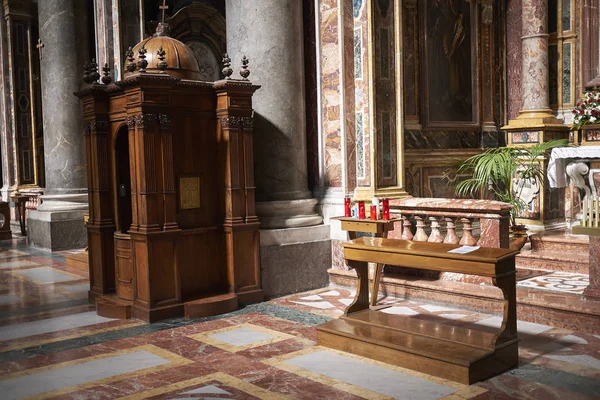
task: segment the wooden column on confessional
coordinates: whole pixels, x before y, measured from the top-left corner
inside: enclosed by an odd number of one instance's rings
[[[219,149],[219,165],[223,167],[225,172],[225,217],[223,225],[225,233],[229,284],[237,296],[239,304],[250,304],[262,301],[265,295],[261,287],[259,248],[260,244],[259,223],[255,211],[255,193],[253,163],[253,120],[252,95],[259,87],[246,80],[229,80],[216,81],[215,86],[217,98],[217,117],[220,123],[217,129],[217,138]]]
[[[183,306],[176,260],[176,243],[181,232],[175,218],[177,211],[175,183],[173,168],[172,122],[167,91],[171,90],[175,80],[165,79],[162,83],[160,79],[153,82],[153,87],[134,86],[126,90],[128,119],[133,121],[133,129],[130,129],[130,162],[132,182],[131,188],[132,204],[132,224],[129,232],[131,239],[131,252],[135,265],[134,302],[132,308],[132,316],[145,320],[153,321],[179,315],[183,312]],[[165,99],[159,105],[147,99],[158,99],[161,91]]]
[[[106,86],[94,84],[83,91],[80,95],[82,99],[87,165],[89,208],[89,217],[87,226],[89,248],[94,250],[89,252],[90,289],[88,297],[90,301],[94,302],[96,297],[114,292],[115,288],[114,242],[113,237],[116,228],[114,211],[112,205],[109,179],[109,137],[110,133],[109,114],[109,96],[106,90]]]

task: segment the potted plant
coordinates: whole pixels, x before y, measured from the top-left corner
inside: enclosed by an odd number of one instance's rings
[[[574,116],[572,129],[579,131],[582,139],[582,144],[590,144],[597,145],[600,141],[600,91],[596,87],[583,93],[583,98],[578,101],[573,111]]]
[[[536,144],[530,147],[505,147],[490,149],[468,158],[459,164],[457,173],[472,174],[472,177],[461,181],[456,185],[455,191],[458,196],[476,197],[483,191],[488,190],[498,200],[512,205],[510,216],[511,239],[515,241],[511,248],[524,245],[527,239],[527,230],[525,226],[516,224],[516,218],[540,190],[544,180],[544,173],[539,162],[553,147],[563,147],[568,145],[568,140],[562,139]]]

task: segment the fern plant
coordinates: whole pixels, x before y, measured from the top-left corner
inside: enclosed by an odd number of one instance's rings
[[[524,186],[523,182],[535,183],[542,186],[544,181],[544,173],[541,168],[540,162],[543,156],[556,147],[564,147],[568,145],[568,140],[561,139],[537,144],[530,147],[506,147],[489,149],[480,154],[472,156],[460,163],[457,172],[464,174],[472,174],[471,178],[461,181],[455,187],[456,195],[463,197],[475,197],[482,191],[489,190],[498,200],[509,204],[513,207],[510,214],[510,222],[512,226],[516,226],[516,218],[526,205],[521,199]],[[513,180],[520,180],[520,185],[512,185]]]

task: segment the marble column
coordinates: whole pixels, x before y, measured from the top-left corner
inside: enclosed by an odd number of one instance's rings
[[[112,68],[113,76],[113,80],[116,81],[121,77],[119,76],[120,66],[115,62],[113,28],[113,19],[112,0],[94,0],[94,6],[96,41],[96,57],[99,65],[102,66],[106,63]]]
[[[522,34],[521,38],[522,66],[521,84],[523,101],[519,115],[515,120],[511,120],[506,128],[528,128],[534,125],[555,124],[562,124],[553,114],[549,106],[549,97],[548,32],[548,0],[522,0]]]
[[[11,194],[17,190],[17,168],[16,154],[14,144],[15,139],[12,121],[13,121],[13,100],[11,94],[11,67],[8,34],[10,27],[9,21],[1,12],[0,19],[0,146],[2,154],[2,177],[3,185],[1,191],[3,201],[8,201]]]
[[[38,12],[40,36],[45,45],[41,65],[41,77],[46,186],[42,202],[37,211],[31,213],[28,220],[30,245],[47,249],[56,250],[84,247],[88,241],[83,218],[88,209],[86,165],[81,112],[79,100],[73,93],[80,89],[83,65],[92,58],[88,44],[87,25],[87,2],[76,0],[49,0],[38,2]]]
[[[323,219],[315,212],[316,201],[308,189],[307,171],[304,64],[302,2],[295,0],[258,0],[248,1],[226,0],[227,24],[227,48],[234,65],[238,67],[244,54],[250,59],[251,81],[262,86],[253,99],[255,113],[254,150],[256,189],[256,210],[263,229],[297,227],[321,224]]]

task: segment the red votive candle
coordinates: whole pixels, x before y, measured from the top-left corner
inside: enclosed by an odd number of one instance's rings
[[[365,206],[364,201],[359,201],[358,203],[359,215],[359,219],[366,219],[365,208]]]
[[[377,206],[373,205],[371,205],[370,208],[370,219],[372,220],[376,220],[378,219],[377,212]]]
[[[382,199],[383,217],[384,220],[389,220],[390,218],[389,199],[385,198],[387,199]]]
[[[347,217],[351,217],[351,201],[350,197],[346,197],[344,200],[344,208],[345,212],[344,216]]]

